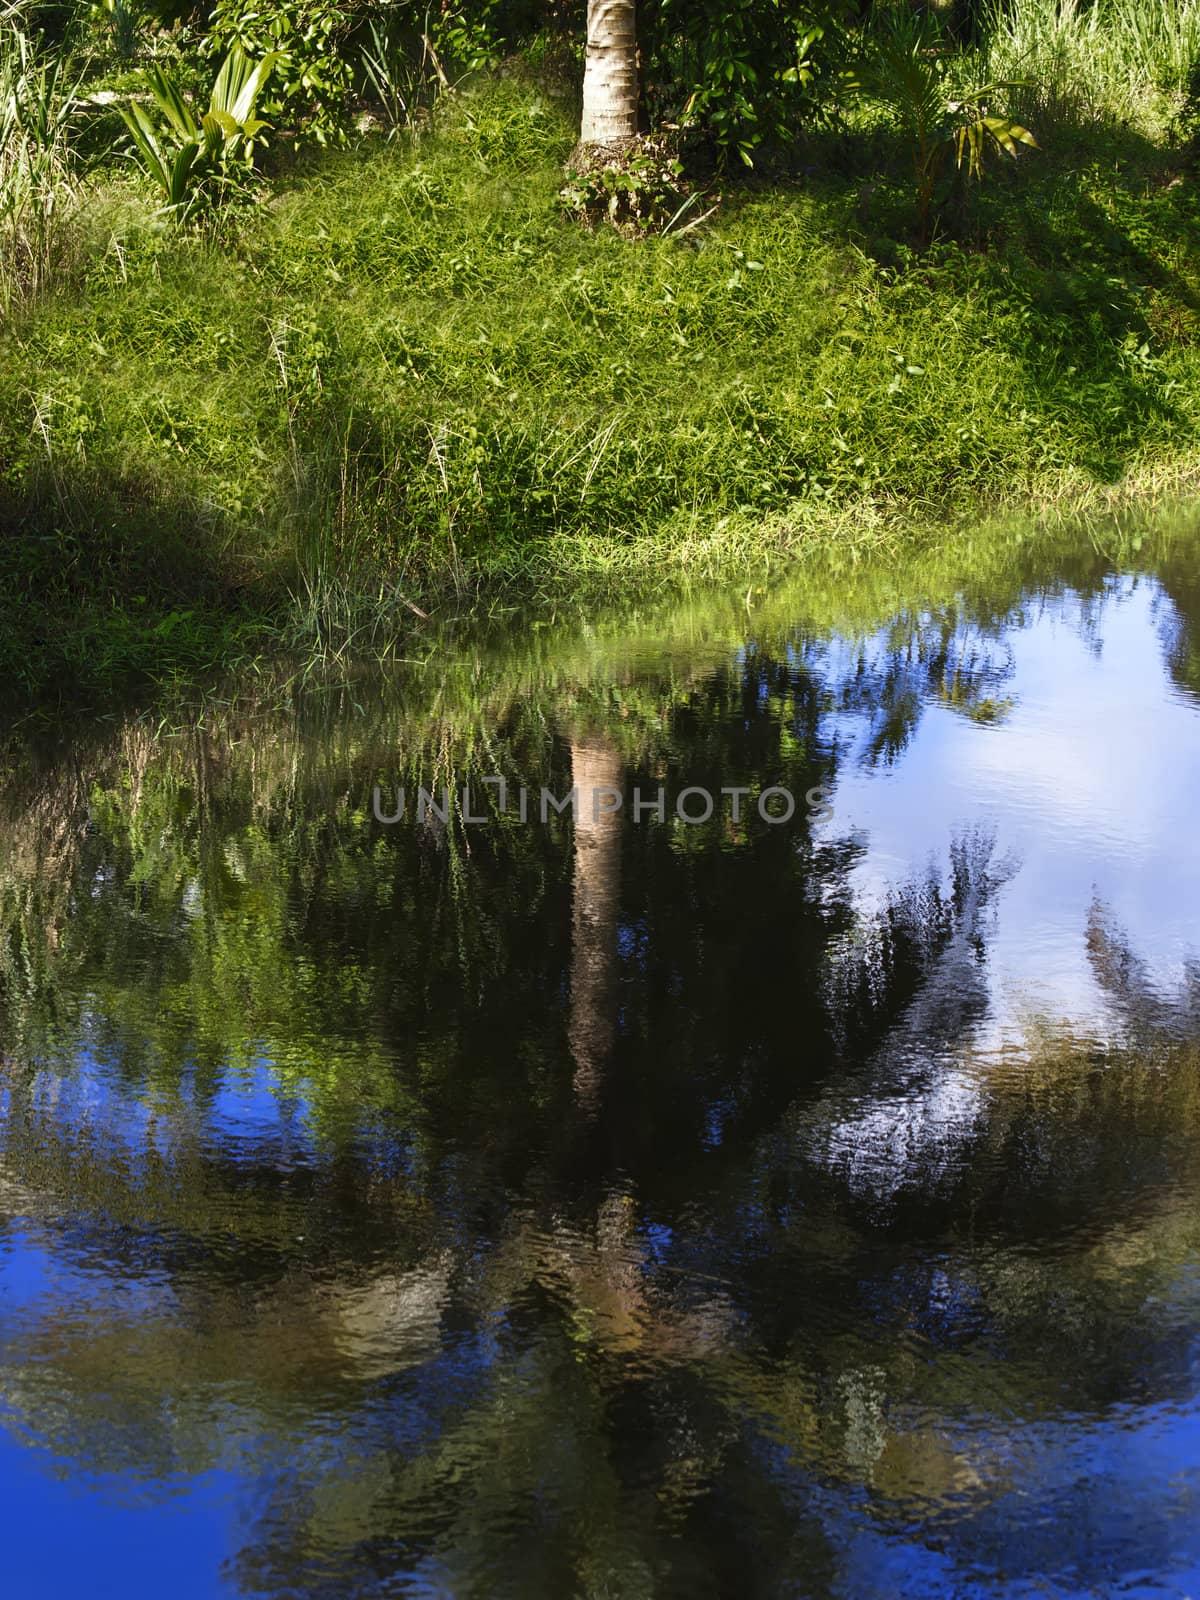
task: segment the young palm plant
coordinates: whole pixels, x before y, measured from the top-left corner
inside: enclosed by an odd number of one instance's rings
[[[991,111],[994,101],[1017,84],[993,83],[964,89],[953,85],[935,34],[908,14],[892,15],[883,33],[876,37],[853,77],[857,89],[886,107],[910,143],[916,183],[919,234],[922,247],[929,243],[932,230],[934,193],[947,160],[968,180],[981,180],[989,157],[997,152],[1015,156],[1020,145],[1037,148],[1033,133],[1010,117]]]
[[[119,61],[125,63],[132,62],[137,53],[141,29],[141,19],[136,8],[126,0],[96,0],[93,9],[110,29],[113,47]]]
[[[147,70],[147,81],[155,104],[164,124],[156,122],[145,105],[136,101],[120,110],[145,170],[164,195],[164,209],[179,220],[188,218],[201,206],[215,204],[239,186],[252,168],[254,147],[268,127],[255,113],[256,103],[280,55],[273,51],[254,64],[238,46],[234,46],[221,65],[211,94],[209,108],[198,117],[172,78],[157,64]]]

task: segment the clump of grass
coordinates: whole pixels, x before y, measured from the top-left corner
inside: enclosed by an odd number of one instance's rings
[[[67,134],[74,96],[62,58],[42,52],[22,30],[9,22],[0,31],[0,312],[6,314],[57,281],[70,254],[79,193],[72,171]]]
[[[1101,122],[1129,125],[1150,136],[1163,133],[1193,68],[1200,59],[1200,0],[1026,0],[990,0],[985,20],[989,78],[1020,80],[1025,87],[1014,108],[1048,128],[1086,127]]]

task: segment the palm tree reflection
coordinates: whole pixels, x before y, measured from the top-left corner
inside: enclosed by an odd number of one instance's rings
[[[620,900],[622,821],[610,797],[623,795],[623,765],[616,747],[601,735],[571,740],[572,783],[578,797],[574,829],[573,854],[574,866],[570,984],[569,1044],[575,1065],[574,1086],[581,1105],[595,1109],[615,1034],[617,997],[617,941]]]

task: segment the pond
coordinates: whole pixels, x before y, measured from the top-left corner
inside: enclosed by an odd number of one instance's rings
[[[567,1597],[1190,1595],[1200,1586],[1200,521],[1179,517],[1132,535],[991,531],[906,557],[598,611],[507,615],[415,644],[413,662],[317,690],[283,686],[106,718],[10,745],[0,810],[0,1472],[6,1593],[16,1596]]]

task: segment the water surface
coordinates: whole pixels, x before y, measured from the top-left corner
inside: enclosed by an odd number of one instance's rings
[[[425,664],[326,690],[111,718],[10,752],[0,816],[0,1487],[6,1593],[46,1600],[80,1596],[608,1596],[1017,1597],[1200,1595],[1200,538],[1177,524],[1136,540],[991,536],[893,568],[849,569],[605,614],[526,618],[427,646]],[[617,789],[623,813],[522,821],[481,779],[502,774],[515,790]],[[415,814],[416,788],[469,783],[494,806],[485,824]],[[681,791],[745,787],[745,811],[690,826],[671,813]],[[773,786],[799,797],[789,823],[764,821],[756,797]],[[394,826],[373,817],[374,787],[410,800]],[[631,819],[632,794],[662,788],[668,814]]]

